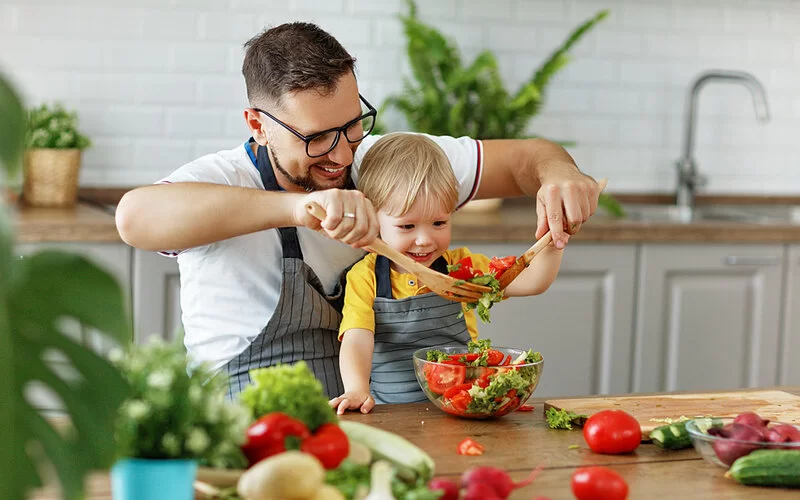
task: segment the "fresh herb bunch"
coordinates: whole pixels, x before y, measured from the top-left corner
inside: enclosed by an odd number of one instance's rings
[[[247,463],[240,449],[245,437],[245,430],[251,421],[249,413],[241,404],[224,400],[229,385],[225,374],[212,372],[206,364],[195,367],[187,375],[187,360],[185,350],[182,345],[175,343],[168,344],[156,338],[145,345],[131,345],[126,352],[115,350],[110,353],[110,358],[121,370],[133,392],[120,409],[117,421],[116,437],[119,457],[158,459],[197,459],[201,464],[214,467],[231,468],[245,467]]]
[[[28,125],[25,142],[26,148],[75,149],[84,149],[90,146],[90,140],[78,131],[78,122],[77,113],[73,111],[68,111],[59,103],[55,103],[51,106],[44,104],[29,111]]]
[[[240,400],[250,411],[253,419],[274,411],[280,411],[300,420],[313,432],[324,423],[338,423],[335,411],[329,405],[321,384],[303,360],[291,365],[281,364],[270,367],[250,370],[251,383],[240,394]]]
[[[546,412],[546,418],[549,428],[554,429],[559,429],[572,430],[574,425],[579,423],[582,420],[587,418],[588,416],[574,413],[567,410],[561,410],[551,407]]]

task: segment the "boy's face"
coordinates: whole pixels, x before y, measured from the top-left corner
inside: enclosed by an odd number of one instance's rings
[[[381,210],[377,213],[380,226],[380,236],[389,246],[428,267],[449,248],[451,240],[451,212],[442,207],[437,202],[429,203],[419,197],[410,210],[405,215],[398,217],[392,216]],[[406,271],[392,262],[392,268],[402,272]]]

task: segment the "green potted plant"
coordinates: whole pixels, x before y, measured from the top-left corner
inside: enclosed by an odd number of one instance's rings
[[[513,94],[507,90],[502,80],[496,58],[490,50],[482,51],[469,66],[463,65],[458,48],[433,27],[423,23],[418,19],[416,5],[413,0],[406,0],[409,10],[407,14],[400,16],[407,39],[407,52],[414,80],[405,78],[403,92],[389,97],[381,107],[382,111],[393,108],[399,110],[413,130],[435,135],[468,136],[480,139],[511,139],[529,137],[527,130],[530,120],[539,113],[544,102],[545,91],[554,75],[569,63],[569,50],[598,23],[607,17],[609,11],[603,10],[576,28],[558,48],[533,73],[529,79]],[[621,207],[611,196],[601,193],[601,202],[612,214],[620,213]],[[375,133],[384,133],[387,128],[378,122]]]
[[[245,438],[245,431],[251,420],[249,411],[238,403],[224,400],[229,386],[223,373],[216,374],[205,365],[190,368],[192,374],[187,374],[187,360],[185,348],[179,343],[166,344],[156,338],[147,344],[130,346],[126,352],[112,351],[110,358],[121,370],[133,392],[120,408],[116,429],[116,439],[119,459],[111,469],[112,491],[114,500],[145,500],[166,498],[177,500],[193,498],[193,486],[198,464],[218,468],[244,468],[248,464],[240,448]]]
[[[104,333],[110,339],[125,342],[131,338],[130,326],[122,290],[112,276],[83,257],[62,252],[44,251],[20,259],[15,256],[13,233],[6,207],[0,206],[0,363],[5,373],[0,380],[0,462],[0,482],[4,498],[25,498],[31,489],[41,486],[51,478],[44,473],[54,471],[60,483],[62,498],[73,500],[83,498],[84,478],[88,471],[107,468],[113,463],[115,448],[112,436],[118,407],[128,394],[128,387],[118,371],[106,359],[66,335],[67,319]],[[20,170],[26,126],[26,112],[17,92],[4,77],[0,74],[0,188]],[[63,403],[65,415],[61,425],[43,416],[24,395],[31,382],[44,383]],[[44,360],[43,355],[55,351],[67,358],[72,376],[63,378]]]
[[[81,163],[81,152],[90,145],[89,139],[78,131],[77,114],[73,111],[68,111],[59,102],[52,105],[44,104],[29,111],[28,129],[26,135],[26,149],[24,161],[23,198],[26,204],[34,206],[67,207],[74,205],[77,199],[78,180]]]

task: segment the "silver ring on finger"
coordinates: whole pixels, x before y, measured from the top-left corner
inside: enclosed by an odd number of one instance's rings
[[[343,212],[343,217],[355,219],[355,214],[351,212],[345,212],[344,214]]]

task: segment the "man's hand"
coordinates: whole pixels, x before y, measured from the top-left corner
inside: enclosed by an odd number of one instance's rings
[[[356,410],[360,409],[361,413],[366,414],[375,406],[375,401],[369,393],[369,391],[357,390],[353,391],[348,391],[344,394],[329,401],[330,406],[337,409],[337,414],[341,415],[345,413],[346,410]]]
[[[569,235],[575,234],[580,230],[581,226],[596,211],[600,189],[596,181],[591,177],[576,171],[565,170],[544,177],[536,196],[537,226],[535,237],[539,240],[549,229],[556,247],[562,250],[569,240]]]
[[[371,202],[360,191],[352,190],[329,189],[314,192],[302,197],[294,210],[295,218],[298,224],[316,230],[322,229],[330,238],[340,241],[355,248],[360,248],[371,244],[380,232],[375,210]],[[320,221],[306,210],[306,204],[314,202],[323,208],[327,214],[324,220]]]

